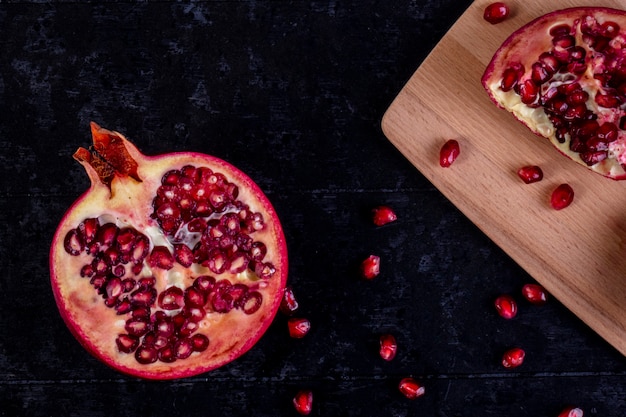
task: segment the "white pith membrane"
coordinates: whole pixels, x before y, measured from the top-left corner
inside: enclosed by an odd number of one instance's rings
[[[623,127],[626,113],[626,91],[618,91],[618,86],[603,85],[602,78],[614,74],[619,74],[619,79],[626,83],[626,60],[621,57],[622,49],[626,49],[626,12],[603,8],[573,8],[554,12],[539,18],[518,30],[508,38],[494,56],[483,77],[483,84],[495,103],[510,112],[536,134],[549,139],[554,146],[571,159],[594,171],[611,178],[622,179],[626,176],[626,131],[619,126]],[[591,154],[595,149],[571,150],[572,136],[568,133],[559,139],[555,125],[544,108],[550,106],[549,97],[554,95],[559,86],[578,83],[588,95],[585,105],[588,111],[597,115],[597,124],[613,123],[617,128],[617,134],[611,142],[606,144],[606,158],[598,162],[592,161],[586,162],[580,154],[587,151]],[[532,78],[532,64],[537,62],[541,53],[555,50],[550,31],[562,25],[568,25],[575,40],[575,46],[584,48],[586,52],[584,59],[586,71],[574,73],[567,70],[567,65],[564,65],[545,82],[538,85],[540,89],[537,100],[529,105],[524,103],[517,90],[519,85]],[[516,87],[504,92],[502,88],[504,71],[518,64],[522,64],[525,72],[517,80]],[[619,105],[612,107],[603,107],[596,103],[596,94],[614,94],[622,101]],[[616,23],[619,27],[619,33],[599,34],[604,23],[611,24]],[[606,43],[601,52],[595,51],[588,40],[602,38]],[[605,59],[605,51],[611,51],[611,59]],[[581,27],[584,23],[585,30],[588,34],[583,34]],[[593,36],[589,35],[590,30],[595,31]]]
[[[246,352],[264,333],[277,311],[286,282],[287,268],[286,248],[281,228],[273,208],[261,191],[247,176],[223,161],[207,155],[187,153],[170,154],[154,157],[145,157],[125,140],[126,146],[139,165],[138,172],[141,182],[127,176],[117,177],[111,182],[111,190],[95,178],[95,173],[84,163],[93,185],[68,211],[58,228],[53,241],[50,260],[52,285],[59,309],[70,330],[87,350],[109,365],[127,374],[150,379],[170,379],[194,375],[224,365]],[[70,255],[65,248],[66,236],[87,219],[97,219],[100,226],[111,223],[122,229],[130,227],[146,236],[149,242],[149,254],[156,247],[165,247],[171,254],[175,244],[183,244],[192,249],[199,244],[203,231],[189,232],[186,221],[182,223],[176,233],[166,234],[153,214],[153,201],[165,172],[179,170],[191,164],[196,167],[207,167],[226,176],[228,180],[238,186],[239,194],[236,200],[243,203],[237,208],[231,204],[202,218],[207,221],[221,218],[228,213],[236,213],[243,207],[264,217],[262,227],[248,233],[254,242],[263,242],[268,249],[261,263],[274,266],[276,272],[262,279],[249,267],[217,273],[205,264],[194,262],[188,268],[175,261],[167,269],[155,264],[149,255],[136,264],[131,261],[124,263],[121,279],[134,279],[136,284],[132,289],[116,292],[117,303],[104,304],[109,295],[104,287],[98,291],[93,282],[94,274],[81,277],[81,270],[93,261],[94,254],[87,253],[87,248],[79,254]],[[184,358],[171,358],[167,361],[159,360],[146,364],[139,362],[135,355],[146,338],[146,334],[137,337],[140,345],[128,352],[121,351],[116,342],[117,336],[128,334],[128,322],[142,306],[135,303],[131,312],[118,313],[119,300],[132,298],[131,294],[141,290],[140,279],[153,279],[157,295],[175,286],[183,291],[192,287],[199,276],[213,277],[216,282],[227,280],[232,286],[243,284],[247,289],[246,294],[259,293],[262,300],[258,309],[254,298],[218,312],[212,303],[217,298],[216,291],[206,293],[206,301],[202,307],[206,314],[201,319],[195,318],[188,332],[177,330],[169,339],[168,349],[175,350],[175,343],[185,338],[187,349],[190,337],[202,335],[208,339],[208,347],[185,353]],[[184,301],[177,307],[162,308],[158,298],[148,306],[151,317],[149,335],[158,333],[154,327],[155,313],[172,318],[188,313]],[[113,271],[107,270],[107,280],[113,279]]]

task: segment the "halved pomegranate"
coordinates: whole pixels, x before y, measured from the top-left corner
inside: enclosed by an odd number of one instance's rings
[[[495,53],[482,78],[483,85],[496,105],[507,110],[536,134],[547,138],[565,155],[586,167],[605,176],[620,180],[626,177],[626,11],[597,7],[580,7],[555,11],[535,19],[512,34]]]
[[[239,357],[253,346],[268,328],[279,307],[287,279],[287,250],[282,228],[274,208],[258,186],[240,170],[213,156],[190,152],[145,156],[121,134],[104,129],[92,122],[91,127],[94,144],[89,150],[80,147],[73,157],[85,168],[92,185],[71,207],[62,219],[54,236],[50,254],[51,284],[60,313],[72,333],[85,348],[101,361],[126,374],[149,379],[169,379],[192,376],[217,368]]]

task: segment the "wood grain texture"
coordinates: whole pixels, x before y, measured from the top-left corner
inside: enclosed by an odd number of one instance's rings
[[[626,356],[626,211],[626,181],[619,182],[606,179],[563,157],[545,140],[534,135],[507,113],[491,103],[480,82],[483,71],[497,48],[514,30],[538,16],[558,8],[581,6],[624,7],[621,1],[563,1],[558,4],[537,0],[510,1],[512,17],[500,25],[489,25],[482,18],[482,11],[489,1],[475,1],[454,25],[414,74],[385,114],[382,124],[386,136],[437,188],[498,245],[572,311]],[[549,206],[549,194],[558,184],[568,182],[575,190],[574,204],[558,213]],[[444,141],[451,137],[460,139],[461,155],[451,168],[443,169],[438,164],[438,151]],[[517,168],[527,164],[538,164],[544,169],[544,181],[526,186],[516,176]]]

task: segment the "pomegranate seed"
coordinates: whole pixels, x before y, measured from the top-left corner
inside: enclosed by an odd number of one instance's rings
[[[424,395],[425,391],[425,387],[411,377],[407,377],[402,379],[399,383],[398,388],[401,393],[407,398],[413,400]]]
[[[304,389],[303,390],[299,390],[296,394],[293,399],[293,404],[295,409],[299,414],[304,415],[308,415],[312,412],[313,396],[312,390]]]
[[[196,334],[191,337],[192,346],[194,351],[201,352],[207,349],[209,345],[209,339],[204,335],[200,334]]]
[[[560,185],[552,192],[551,197],[550,203],[552,207],[556,210],[560,210],[565,208],[569,206],[572,202],[574,197],[574,192],[571,186],[565,183]]]
[[[165,310],[175,310],[183,307],[184,301],[184,293],[182,289],[175,286],[171,286],[159,294],[158,299],[158,303],[161,308]]]
[[[522,166],[517,172],[517,175],[521,178],[524,183],[529,184],[537,182],[543,180],[543,174],[542,169],[538,166],[534,165]]]
[[[525,351],[520,348],[513,348],[508,350],[503,354],[502,359],[502,365],[506,368],[514,368],[519,367],[523,363],[525,356]]]
[[[583,410],[579,408],[570,407],[566,407],[558,416],[559,417],[583,417]]]
[[[245,314],[252,314],[259,310],[261,306],[262,302],[262,295],[257,291],[248,291],[243,297],[241,304],[241,308]]]
[[[495,299],[494,303],[496,310],[500,316],[506,319],[510,319],[514,318],[517,314],[518,309],[517,307],[517,303],[514,298],[509,295],[504,294],[500,296]]]
[[[192,250],[188,246],[184,244],[174,244],[174,251],[173,255],[176,261],[181,265],[185,267],[189,267],[192,265],[194,257]]]
[[[546,303],[548,296],[546,291],[541,285],[537,284],[525,284],[522,288],[522,294],[524,298],[533,304],[541,305]]]
[[[116,340],[116,343],[119,351],[124,353],[128,353],[133,352],[137,348],[139,344],[139,340],[137,337],[125,334],[120,334]]]
[[[158,359],[158,354],[157,350],[153,347],[144,346],[140,346],[135,352],[135,357],[137,361],[142,364],[148,364],[156,362]]]
[[[382,226],[397,220],[397,217],[395,213],[390,207],[386,206],[378,206],[372,210],[373,217],[373,221],[376,226]]]
[[[440,151],[440,158],[439,162],[441,167],[448,167],[456,160],[460,153],[460,147],[458,141],[453,139],[449,139],[451,140],[446,141],[442,147]]]
[[[510,12],[509,8],[505,3],[501,2],[496,2],[490,4],[485,8],[483,16],[486,21],[492,24],[496,24],[502,22],[508,17]]]
[[[155,246],[152,251],[149,258],[149,265],[154,268],[169,270],[174,266],[174,258],[167,248],[168,247],[162,246]]]
[[[380,336],[380,341],[379,339],[380,347],[379,353],[382,359],[386,361],[390,361],[394,359],[396,355],[397,351],[397,344],[396,340],[394,336],[390,334],[385,334]]]
[[[290,318],[287,323],[290,337],[298,339],[303,337],[309,332],[311,325],[310,321],[305,318]]]
[[[291,315],[298,309],[299,305],[291,286],[286,286],[284,290],[283,295],[280,306],[280,310],[283,314],[287,315]]]
[[[380,257],[375,255],[371,255],[363,261],[361,265],[361,270],[362,276],[366,279],[370,280],[374,278],[379,275],[380,271]]]

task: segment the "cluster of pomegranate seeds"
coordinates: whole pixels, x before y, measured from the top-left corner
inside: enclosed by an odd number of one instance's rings
[[[570,406],[562,410],[558,417],[583,417],[583,410],[579,408],[572,407]]]
[[[425,387],[413,378],[411,377],[407,377],[400,380],[398,387],[399,391],[407,398],[413,400],[424,395],[425,393]]]
[[[382,226],[388,224],[397,220],[397,216],[393,209],[388,206],[377,206],[372,211],[372,217],[373,223],[377,226]]]
[[[375,255],[371,255],[361,262],[361,273],[363,278],[370,280],[378,276],[380,272],[380,257]]]
[[[548,297],[547,291],[541,285],[537,284],[530,283],[526,284],[522,287],[522,294],[524,298],[532,304],[541,305],[546,304]]]
[[[397,351],[397,345],[396,338],[391,334],[382,334],[379,339],[379,354],[382,359],[386,361],[390,361],[394,359],[396,355]]]
[[[563,183],[556,187],[553,191],[550,197],[550,206],[556,210],[560,210],[565,208],[569,206],[573,201],[574,197],[574,191],[572,187],[567,183]]]
[[[492,24],[496,24],[501,22],[507,19],[510,12],[509,7],[505,3],[501,2],[490,3],[484,10],[483,19]]]
[[[267,251],[265,244],[252,238],[251,234],[264,228],[264,220],[261,213],[254,212],[238,199],[238,187],[227,180],[225,176],[206,167],[196,167],[188,165],[180,169],[171,170],[164,174],[154,200],[152,217],[156,219],[162,230],[174,243],[174,255],[177,261],[187,268],[194,262],[209,268],[215,275],[225,272],[238,273],[250,269],[263,279],[269,279],[275,272],[275,268],[271,263],[263,261]],[[196,242],[192,247],[182,243],[190,240]]]
[[[457,140],[451,139],[443,144],[440,150],[440,156],[439,160],[440,166],[445,168],[450,167],[460,154],[460,146]]]
[[[626,101],[626,82],[621,63],[625,41],[618,24],[610,21],[601,23],[591,16],[586,16],[576,25],[563,24],[552,27],[550,31],[553,46],[551,50],[541,53],[530,69],[530,77],[521,63],[513,63],[502,72],[501,91],[514,91],[523,103],[531,107],[542,107],[547,116],[554,126],[556,138],[561,144],[569,141],[569,149],[579,155],[583,162],[589,166],[597,164],[608,157],[610,145],[618,139],[620,132],[626,129],[626,114],[622,106]],[[599,88],[597,94],[590,94],[581,83],[587,72],[593,73],[593,84]],[[605,115],[599,119],[599,111]]]
[[[525,351],[519,347],[515,347],[508,350],[503,354],[502,359],[502,365],[506,368],[514,368],[518,367],[522,365],[525,357]]]
[[[507,294],[505,294],[500,296],[495,299],[494,303],[496,310],[500,316],[506,319],[511,319],[517,316],[518,309],[517,302],[513,297]]]
[[[120,227],[110,222],[102,222],[97,218],[88,218],[67,233],[64,239],[65,252],[73,256],[86,255],[87,262],[80,268],[80,276],[88,279],[107,307],[115,310],[118,315],[125,316],[125,333],[119,334],[115,342],[120,352],[134,353],[138,363],[169,362],[189,357],[192,353],[206,350],[209,344],[208,336],[196,333],[202,320],[210,313],[227,313],[236,308],[250,315],[259,310],[263,301],[258,282],[248,285],[206,275],[195,277],[192,284],[187,286],[171,285],[158,294],[150,269],[170,270],[177,262],[184,267],[201,264],[217,275],[227,272],[236,274],[250,269],[263,281],[272,277],[276,269],[271,263],[264,261],[267,251],[264,243],[253,239],[251,234],[264,228],[263,217],[237,200],[237,187],[227,181],[223,175],[202,167],[186,166],[179,170],[173,170],[166,173],[153,201],[154,210],[153,215],[172,244],[172,250],[162,245],[151,246],[149,237],[131,227]],[[194,248],[188,245],[195,240]]]
[[[308,389],[302,389],[297,392],[292,401],[294,407],[297,412],[302,415],[308,415],[312,412],[313,396],[313,392]]]
[[[522,181],[526,184],[529,184],[541,181],[543,178],[543,171],[539,166],[535,165],[527,165],[518,169],[517,174]]]

